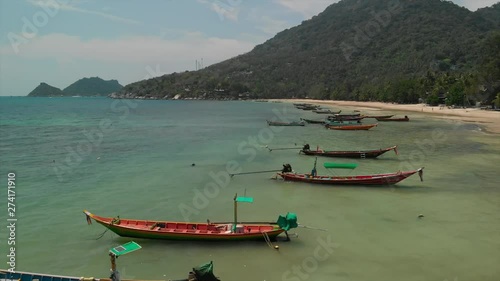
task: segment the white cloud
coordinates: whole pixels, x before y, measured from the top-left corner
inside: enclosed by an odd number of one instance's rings
[[[191,32],[175,39],[166,39],[159,36],[133,36],[114,39],[101,39],[83,40],[79,37],[65,34],[53,34],[45,35],[32,39],[29,44],[21,45],[17,55],[9,44],[0,45],[0,56],[3,60],[0,75],[0,95],[25,95],[42,81],[64,88],[73,82],[83,77],[99,76],[108,79],[116,79],[123,84],[127,84],[166,73],[179,72],[195,69],[195,61],[203,58],[204,67],[250,51],[257,44],[261,42],[249,37],[240,40],[215,37],[209,37],[197,32]],[[19,77],[23,77],[23,83],[18,82]],[[46,65],[51,65],[49,70]]]
[[[219,16],[220,20],[228,19],[232,21],[238,21],[238,17],[240,12],[240,6],[243,0],[230,0],[232,1],[224,0],[226,1],[218,0],[198,0],[198,2],[207,5],[209,5],[212,10]]]
[[[214,37],[209,37],[197,32],[186,33],[183,37],[173,40],[166,40],[156,36],[131,36],[111,40],[101,39],[95,39],[84,41],[77,36],[72,36],[64,34],[51,34],[32,39],[29,44],[22,45],[18,56],[22,58],[39,59],[53,58],[65,61],[79,59],[94,60],[102,62],[156,62],[160,61],[169,62],[191,60],[195,58],[204,57],[213,62],[222,60],[251,50],[257,42],[240,41],[236,39],[230,39]],[[0,47],[0,55],[15,55],[13,50],[8,44]]]
[[[35,6],[39,7],[44,8],[59,10],[71,11],[81,13],[94,15],[102,17],[113,21],[130,24],[140,24],[141,22],[134,20],[121,17],[117,16],[107,13],[85,9],[70,5],[69,4],[61,3],[55,0],[29,0],[28,2]]]
[[[249,13],[247,19],[249,21],[253,24],[255,28],[269,35],[273,36],[279,32],[284,30],[290,27],[290,23],[284,20],[280,20],[272,18],[266,15],[260,10],[257,8],[253,8]]]
[[[256,27],[264,32],[268,34],[274,35],[281,31],[285,30],[284,29],[288,28],[289,24],[287,21],[285,21],[273,19],[267,16],[263,16],[260,18],[260,22]]]
[[[311,18],[312,16],[316,15],[325,10],[325,8],[332,4],[341,1],[339,0],[273,0],[278,4],[285,7],[290,10],[301,14],[307,19]]]
[[[459,5],[462,5],[472,11],[474,11],[480,8],[491,6],[494,4],[500,2],[497,0],[464,0],[460,1],[453,1],[455,2]]]

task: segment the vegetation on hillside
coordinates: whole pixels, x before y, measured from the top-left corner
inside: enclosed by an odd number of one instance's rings
[[[83,78],[75,82],[63,90],[64,93],[69,96],[106,96],[112,93],[119,91],[123,86],[119,84],[117,80],[104,80],[98,77],[93,77],[89,78]]]
[[[65,94],[58,88],[54,87],[42,82],[40,85],[36,87],[33,91],[28,94],[28,96],[35,97],[57,97],[62,96]]]
[[[344,0],[330,6],[323,12],[298,26],[280,32],[275,37],[256,47],[250,52],[194,72],[175,73],[127,85],[114,97],[131,98],[150,98],[169,99],[174,97],[208,99],[271,98],[305,98],[413,103],[423,101],[433,104],[466,105],[477,101],[490,103],[499,91],[500,73],[500,34],[497,30],[500,24],[500,4],[473,12],[447,1],[435,0],[402,0],[396,1],[374,0]]]

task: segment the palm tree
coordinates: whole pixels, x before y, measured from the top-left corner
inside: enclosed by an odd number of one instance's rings
[[[496,97],[492,102],[494,105],[495,110],[496,108],[500,108],[500,93],[497,93]]]

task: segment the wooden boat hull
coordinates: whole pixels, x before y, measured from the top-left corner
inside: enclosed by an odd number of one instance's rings
[[[409,118],[376,118],[377,121],[388,122],[388,121],[403,122],[408,122],[409,120]]]
[[[365,116],[365,118],[390,118],[394,116],[395,115],[379,115],[375,116]]]
[[[346,117],[338,116],[330,116],[326,118],[330,121],[357,121],[361,120],[365,118],[364,116],[344,116]]]
[[[305,123],[303,122],[289,122],[291,123],[281,122],[267,121],[268,125],[271,126],[305,126]]]
[[[305,121],[306,123],[315,124],[325,124],[325,121],[323,120],[314,120],[301,118],[301,120]]]
[[[390,185],[395,184],[403,180],[416,173],[419,173],[422,181],[422,174],[423,168],[420,168],[417,170],[400,172],[383,174],[369,175],[347,176],[312,176],[308,174],[280,173],[277,174],[285,180],[288,181],[293,181],[317,184],[336,185]]]
[[[222,241],[262,240],[265,240],[265,234],[272,240],[285,231],[275,223],[238,223],[237,231],[231,231],[233,224],[229,222],[219,223],[191,223],[181,222],[120,219],[117,222],[115,218],[97,216],[85,210],[84,213],[89,217],[118,235],[123,237],[127,237],[149,239],[174,240]]]
[[[326,128],[336,130],[368,130],[372,128],[377,126],[379,124],[371,124],[365,125],[359,124],[361,125],[326,125]]]
[[[397,146],[393,146],[388,148],[375,150],[353,151],[335,151],[315,150],[317,151],[311,150],[302,150],[299,152],[306,155],[315,156],[335,157],[346,158],[375,158],[389,151],[393,150],[397,153]]]
[[[108,277],[104,278],[88,277],[64,276],[60,275],[37,273],[18,271],[12,271],[0,269],[0,280],[3,281],[113,281],[115,280]],[[195,280],[190,278],[194,277],[197,278],[203,278],[203,276],[198,276],[195,274],[204,274],[208,276],[214,274],[211,272],[204,273],[200,272],[195,272],[196,268],[193,268],[193,271],[189,272],[188,279],[174,279],[180,281]],[[147,281],[142,279],[119,279],[122,281]],[[175,280],[169,278],[168,279],[164,279],[164,281],[171,280]],[[217,279],[210,278],[210,280],[220,280],[216,277]],[[148,281],[154,281],[153,279]],[[200,279],[195,279],[197,280],[202,280]]]
[[[312,111],[318,114],[340,114],[341,112],[341,110],[336,112],[328,110],[314,110]]]
[[[0,280],[11,281],[30,281],[34,280],[45,281],[80,281],[80,277],[63,276],[57,275],[42,274],[38,273],[24,272],[17,271],[15,272],[11,272],[6,270],[0,269]],[[112,280],[107,278],[99,278],[99,280],[106,281]]]

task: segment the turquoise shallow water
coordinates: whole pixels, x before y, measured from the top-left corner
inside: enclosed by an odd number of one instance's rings
[[[313,113],[295,109],[291,104],[277,103],[191,101],[131,101],[96,98],[5,98],[0,98],[0,178],[3,186],[0,218],[5,231],[7,223],[7,172],[16,172],[16,270],[83,276],[108,276],[109,267],[108,248],[131,240],[108,232],[96,240],[105,229],[97,224],[87,225],[82,210],[87,209],[99,215],[129,218],[203,221],[230,220],[232,216],[232,199],[235,193],[254,197],[254,204],[239,206],[239,217],[243,220],[271,221],[289,211],[297,213],[301,224],[328,231],[299,228],[291,242],[278,242],[280,251],[271,250],[264,242],[222,243],[207,243],[136,240],[144,249],[117,260],[123,278],[159,279],[184,277],[191,267],[213,259],[216,274],[226,280],[498,280],[500,259],[500,177],[498,170],[500,143],[498,136],[485,134],[476,125],[432,119],[419,113],[407,113],[412,121],[408,123],[382,123],[372,130],[350,132],[327,130],[318,125],[299,127],[267,127],[266,120],[280,116],[293,120],[322,117]],[[227,163],[240,168],[242,172],[280,169],[283,163],[290,163],[296,172],[309,172],[314,162],[314,158],[298,154],[295,150],[268,151],[265,146],[272,148],[300,146],[305,143],[328,149],[372,149],[398,145],[399,155],[389,152],[373,160],[345,160],[318,158],[319,167],[325,160],[360,163],[356,170],[341,173],[354,174],[388,172],[425,166],[424,183],[414,176],[390,188],[316,186],[272,180],[273,172],[227,178]],[[2,240],[2,259],[6,262],[7,242]],[[318,168],[318,173],[327,175],[326,169]]]

